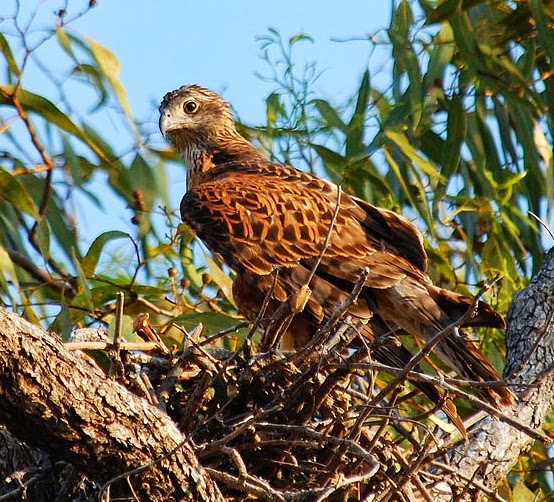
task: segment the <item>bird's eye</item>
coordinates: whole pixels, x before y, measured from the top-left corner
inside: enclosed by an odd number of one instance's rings
[[[183,109],[186,114],[192,114],[196,112],[198,108],[198,105],[196,101],[192,100],[187,100],[183,105]]]

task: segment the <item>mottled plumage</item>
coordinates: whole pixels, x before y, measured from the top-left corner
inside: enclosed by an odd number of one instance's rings
[[[181,154],[188,167],[187,191],[181,202],[181,215],[211,251],[218,253],[237,274],[233,289],[236,303],[245,316],[253,319],[259,310],[265,295],[274,287],[268,311],[272,313],[305,283],[323,248],[326,237],[331,232],[327,248],[309,285],[312,292],[304,310],[294,318],[287,335],[294,338],[296,347],[305,344],[317,328],[350,293],[365,266],[369,271],[358,302],[350,308],[349,315],[363,323],[362,332],[369,341],[400,328],[424,342],[465,314],[472,303],[471,298],[434,286],[427,275],[427,258],[420,233],[412,223],[396,214],[339,191],[336,185],[286,165],[270,162],[236,131],[229,105],[213,92],[195,85],[189,85],[167,94],[160,107],[160,127],[162,132]],[[472,342],[460,335],[449,335],[434,349],[447,365],[466,378],[479,381],[496,380],[498,375]],[[475,316],[465,325],[504,327],[504,320],[486,303],[478,302]],[[404,365],[411,356],[402,346],[378,347],[373,356],[387,364]],[[498,397],[504,403],[511,402],[511,394],[506,388],[482,390],[482,396],[494,403]],[[428,395],[439,391],[426,389]],[[276,282],[272,277],[278,271]]]

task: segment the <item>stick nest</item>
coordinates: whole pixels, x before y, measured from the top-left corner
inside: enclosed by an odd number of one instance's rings
[[[161,354],[142,365],[140,379],[135,378],[134,388],[165,409],[195,446],[201,463],[216,481],[227,500],[316,501],[383,500],[449,500],[472,484],[470,480],[460,480],[459,486],[443,483],[443,472],[449,472],[445,453],[460,436],[437,408],[404,380],[391,388],[389,384],[400,369],[387,368],[371,361],[372,348],[366,345],[346,316],[333,326],[318,333],[308,346],[294,353],[284,353],[274,349],[261,353],[252,352],[248,336],[241,349],[230,351],[215,346],[200,337],[200,329],[189,335],[184,351],[174,354]],[[377,343],[399,343],[391,338]],[[136,385],[146,377],[149,385]]]

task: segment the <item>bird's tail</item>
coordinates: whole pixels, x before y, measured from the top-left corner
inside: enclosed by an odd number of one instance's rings
[[[462,333],[455,329],[455,333],[450,334],[440,341],[434,351],[453,369],[462,377],[471,381],[488,385],[481,387],[473,387],[478,396],[498,408],[499,403],[506,406],[512,404],[514,397],[511,391],[505,386],[498,382],[501,378],[497,371],[483,355],[473,341],[469,339]]]
[[[502,316],[498,313],[488,304],[482,301],[475,302],[473,298],[454,292],[434,286],[429,285],[428,290],[431,297],[441,309],[444,312],[454,321],[466,316],[467,320],[461,326],[478,326],[505,329],[506,325]]]
[[[454,370],[461,376],[469,380],[483,383],[497,381],[502,379],[496,370],[484,356],[472,340],[468,339],[465,335],[457,330],[448,335],[439,342],[435,349],[436,353]],[[430,295],[445,314],[454,322],[458,319],[466,318],[460,326],[475,326],[492,327],[504,329],[506,325],[503,317],[499,314],[487,303],[480,301],[475,302],[473,298],[433,286],[429,290]],[[499,404],[510,405],[513,401],[513,394],[506,386],[492,386],[476,388],[478,395],[497,408]],[[428,333],[428,339],[437,333]]]
[[[397,339],[391,338],[387,333],[391,331],[382,320],[375,316],[367,324],[362,326],[360,331],[368,343],[371,353],[371,357],[382,364],[397,368],[402,369],[406,366],[413,356],[403,345],[399,344]],[[440,407],[463,436],[467,436],[466,430],[462,419],[458,413],[456,406],[446,392],[440,387],[429,383],[415,380],[411,383],[427,396],[431,402]],[[415,366],[414,371],[419,371],[419,367]]]

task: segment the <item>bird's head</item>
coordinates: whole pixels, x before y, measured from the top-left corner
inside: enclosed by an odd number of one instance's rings
[[[162,133],[186,159],[192,150],[209,152],[221,148],[221,144],[230,139],[238,136],[229,104],[213,91],[197,85],[188,85],[167,93],[164,97],[159,109],[160,113],[159,127]]]

